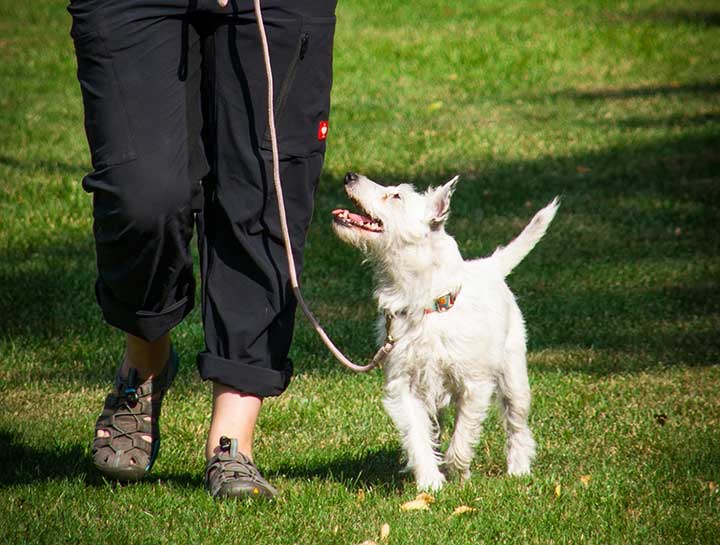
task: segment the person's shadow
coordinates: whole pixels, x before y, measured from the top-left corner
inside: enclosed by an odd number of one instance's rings
[[[89,486],[104,486],[108,482],[94,468],[89,453],[82,447],[76,444],[65,447],[50,445],[46,449],[28,445],[19,434],[2,430],[0,434],[0,464],[4,469],[0,474],[0,486],[24,485],[57,480],[79,478]],[[282,464],[263,468],[267,478],[271,481],[278,478],[305,480],[320,479],[344,484],[349,489],[380,487],[396,490],[401,488],[408,477],[402,471],[399,448],[382,447],[369,450],[354,458],[342,457],[315,463]],[[141,482],[148,483],[167,480],[177,486],[203,488],[202,472],[195,473],[158,471],[149,475]]]
[[[0,466],[4,469],[0,473],[0,486],[7,486],[68,478],[75,476],[86,476],[85,480],[90,484],[100,484],[101,478],[95,478],[91,461],[84,449],[77,445],[71,445],[65,448],[50,445],[46,450],[25,444],[20,435],[6,430],[0,430]]]

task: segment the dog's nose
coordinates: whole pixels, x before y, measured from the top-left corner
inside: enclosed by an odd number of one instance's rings
[[[344,176],[344,181],[345,185],[347,185],[357,181],[359,178],[358,174],[357,174],[353,172],[349,172]]]

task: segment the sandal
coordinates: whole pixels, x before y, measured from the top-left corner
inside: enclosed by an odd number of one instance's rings
[[[237,450],[237,439],[231,439],[224,436],[220,438],[221,451],[207,462],[205,473],[205,487],[213,498],[225,498],[229,497],[240,498],[255,497],[272,498],[277,495],[277,490],[264,479],[257,468],[247,456]]]
[[[127,378],[121,376],[120,367],[117,374],[115,388],[106,398],[104,408],[95,425],[95,437],[92,448],[93,463],[102,474],[112,479],[124,481],[136,481],[150,471],[156,459],[160,444],[159,421],[162,400],[178,371],[179,358],[172,349],[168,361],[161,374],[138,385],[137,370],[130,368]],[[111,435],[104,437],[97,437],[98,430],[106,430]],[[143,436],[149,436],[153,439],[149,443]]]

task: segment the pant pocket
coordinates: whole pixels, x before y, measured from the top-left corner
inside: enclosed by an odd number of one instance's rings
[[[302,157],[317,153],[324,154],[329,126],[330,102],[330,95],[332,83],[332,54],[335,23],[335,17],[304,17],[295,52],[285,75],[275,96],[274,106],[279,150],[282,155]],[[271,149],[269,126],[265,132],[261,146],[265,150]]]
[[[77,60],[77,75],[81,88],[84,110],[85,128],[91,154],[93,168],[97,170],[103,168],[128,162],[137,158],[131,132],[125,97],[110,54],[99,32],[93,31],[79,36],[73,36]]]

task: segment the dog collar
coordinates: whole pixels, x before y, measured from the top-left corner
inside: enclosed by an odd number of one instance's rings
[[[425,307],[424,312],[426,315],[434,312],[445,312],[453,307],[461,290],[461,286],[455,290],[447,293],[435,299],[430,307]]]

